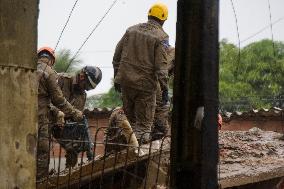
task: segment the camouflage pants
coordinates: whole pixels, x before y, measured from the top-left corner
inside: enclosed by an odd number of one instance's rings
[[[49,129],[48,124],[49,120],[46,115],[43,115],[38,117],[38,135],[37,154],[37,181],[41,179],[42,178],[47,177],[48,173],[49,165]]]
[[[152,131],[152,140],[156,140],[161,138],[166,135],[169,129],[168,119],[169,115],[169,107],[168,105],[164,105],[162,101],[162,92],[159,85],[158,86],[158,87],[156,95],[156,106],[154,119],[154,123]]]
[[[138,147],[138,142],[134,132],[133,131],[131,126],[122,108],[117,108],[115,109],[114,109],[109,119],[109,125],[106,131],[105,132],[106,151],[109,153],[113,152],[120,151],[126,148],[127,147],[119,144],[128,144],[134,147]],[[107,143],[112,143],[110,144]]]
[[[155,110],[156,100],[156,94],[155,92],[151,93],[151,92],[142,91],[126,87],[122,87],[122,91],[123,107],[125,113],[130,123],[139,142],[146,142],[150,140],[150,136],[151,128],[153,124]]]

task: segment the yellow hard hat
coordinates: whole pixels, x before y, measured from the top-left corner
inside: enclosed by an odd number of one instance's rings
[[[155,3],[150,9],[148,13],[148,16],[152,16],[157,18],[163,21],[167,20],[168,16],[168,9],[166,5],[162,3]]]

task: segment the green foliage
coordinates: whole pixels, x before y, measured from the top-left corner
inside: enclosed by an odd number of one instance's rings
[[[106,93],[101,95],[95,95],[91,97],[88,98],[86,104],[86,108],[92,109],[95,108],[102,108],[107,107],[112,108],[120,106],[122,106],[122,101],[119,93],[114,90],[114,87],[110,87],[112,88]]]
[[[122,102],[121,97],[119,93],[115,91],[114,87],[110,87],[112,88],[107,92],[109,93],[104,94],[101,98],[101,100],[99,104],[99,107],[113,107],[122,106]]]
[[[239,54],[239,49],[234,45],[229,43],[225,40],[220,41],[220,67],[219,72],[220,76],[219,89],[219,95],[221,108],[227,110],[227,111],[242,110],[250,108],[256,108],[276,106],[280,106],[283,104],[278,98],[284,95],[284,89],[283,91],[284,81],[283,75],[284,67],[284,43],[280,42],[274,42],[274,48],[271,40],[264,40],[252,43],[244,47],[240,51],[240,57]]]
[[[219,90],[220,108],[227,111],[246,110],[253,108],[268,108],[274,106],[278,106],[283,107],[284,103],[282,99],[284,96],[284,79],[283,75],[284,71],[284,43],[280,42],[274,42],[274,48],[271,40],[263,40],[252,43],[240,49],[233,44],[229,43],[225,40],[220,41],[220,57],[219,80]],[[121,106],[122,102],[119,94],[115,91],[113,86],[107,93],[99,96],[93,97],[89,101],[93,107],[112,107]],[[170,84],[170,90],[172,88],[173,83],[171,79]]]
[[[79,70],[80,65],[82,64],[82,60],[78,59],[78,57],[75,57],[71,64],[70,63],[72,58],[72,55],[70,50],[68,49],[61,49],[63,50],[59,50],[56,54],[56,61],[54,67],[54,68],[56,71],[56,72],[60,73],[62,72],[73,73]],[[68,66],[69,66],[68,70],[67,68]],[[68,65],[70,64],[70,66]],[[67,69],[67,71],[65,70]]]

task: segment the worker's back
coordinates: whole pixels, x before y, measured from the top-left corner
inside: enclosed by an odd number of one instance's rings
[[[126,38],[123,44],[123,49],[121,54],[120,65],[118,73],[116,77],[116,81],[122,85],[140,90],[147,91],[152,91],[156,89],[157,85],[157,75],[156,73],[163,69],[164,66],[166,66],[167,57],[164,55],[163,48],[158,47],[162,45],[163,41],[167,41],[168,36],[163,30],[161,26],[156,22],[152,20],[147,21],[149,22],[136,25],[129,28],[126,32]]]

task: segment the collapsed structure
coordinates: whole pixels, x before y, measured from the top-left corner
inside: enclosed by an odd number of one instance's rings
[[[106,153],[108,150],[104,148],[106,144],[103,137],[107,122],[111,109],[95,109],[92,111],[85,111],[89,118],[90,125],[96,128],[91,127],[92,133],[92,138],[95,145],[94,153],[94,161],[87,162],[85,157],[80,155],[78,166],[73,169],[69,169],[62,171],[57,171],[65,168],[63,164],[60,168],[56,166],[56,172],[51,175],[49,179],[49,188],[66,188],[70,187],[87,186],[109,188],[134,188],[146,186],[146,188],[159,187],[167,187],[170,179],[169,173],[170,159],[170,135],[159,141],[160,146],[156,146],[152,143],[145,145],[141,145],[136,148],[132,146],[117,143],[112,145],[117,145],[125,149],[111,154]],[[250,114],[247,113],[231,114],[236,116],[229,117],[225,117],[225,123],[223,126],[223,130],[219,131],[219,150],[220,154],[218,170],[218,179],[219,183],[222,188],[244,187],[248,185],[252,185],[267,182],[271,185],[275,186],[284,175],[284,141],[281,140],[282,134],[278,132],[269,131],[268,127],[263,127],[264,130],[254,127],[247,127],[245,131],[240,131],[238,124],[232,124],[237,120],[246,122],[262,118],[263,122],[270,120],[273,123],[282,116],[281,109],[273,108],[269,110],[254,111]],[[280,124],[278,128],[272,126],[272,130],[279,130]],[[135,153],[135,149],[144,153]],[[46,183],[42,183],[42,188],[45,188]],[[233,130],[234,126],[237,130]],[[96,120],[99,116],[101,118]]]

